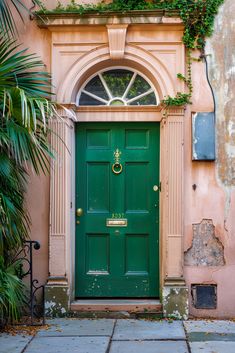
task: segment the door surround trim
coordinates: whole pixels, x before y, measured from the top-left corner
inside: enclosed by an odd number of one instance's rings
[[[161,143],[160,150],[160,178],[161,182],[160,211],[160,245],[161,267],[160,274],[163,297],[169,297],[169,290],[184,286],[183,271],[183,236],[184,230],[183,221],[184,213],[183,204],[184,190],[184,123],[185,109],[178,107],[169,109],[166,117],[160,107],[156,107],[160,111],[151,111],[147,112],[143,109],[131,111],[118,111],[116,107],[115,117],[116,121],[161,121],[160,134]],[[51,164],[50,195],[49,267],[50,275],[46,289],[46,307],[53,308],[54,289],[59,287],[64,297],[63,310],[68,310],[74,297],[74,262],[73,251],[75,234],[74,183],[74,123],[64,111],[64,120],[52,122],[51,127],[57,133],[52,136],[52,146],[59,157]],[[184,46],[181,40],[183,27],[178,25],[144,24],[132,24],[128,26],[124,54],[121,65],[131,67],[144,73],[152,81],[159,93],[160,99],[167,95],[174,96],[177,91],[184,91],[184,83],[176,79],[177,72],[185,72],[185,55]],[[97,26],[87,26],[57,31],[51,26],[53,83],[57,88],[57,101],[63,104],[69,104],[75,102],[76,92],[88,76],[97,70],[107,67],[116,66],[118,62],[110,58],[109,43],[107,39],[107,29],[105,25]],[[111,121],[112,111],[94,111],[88,116],[88,112],[75,109],[76,121]],[[58,134],[64,142],[58,139]]]
[[[74,256],[73,252],[75,240],[75,213],[74,190],[75,186],[74,167],[74,140],[75,136],[74,127],[75,123],[71,119],[64,117],[64,120],[52,122],[52,128],[55,134],[51,142],[56,154],[61,157],[57,160],[52,161],[51,171],[50,212],[50,276],[48,280],[48,285],[64,286],[68,287],[69,296],[68,307],[74,298]],[[183,279],[183,162],[183,141],[184,109],[178,108],[173,109],[169,109],[167,119],[162,113],[160,125],[160,176],[161,184],[160,207],[160,283],[162,289],[167,279],[176,282]],[[128,112],[129,117],[129,121],[133,121],[131,112]],[[57,138],[58,134],[64,142]]]

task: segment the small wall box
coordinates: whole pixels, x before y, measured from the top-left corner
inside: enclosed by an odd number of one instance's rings
[[[216,158],[215,153],[215,112],[206,112],[200,113],[193,113],[192,116],[192,161],[215,161]]]
[[[192,284],[191,289],[193,304],[196,309],[216,309],[217,307],[217,285],[215,284],[208,285]]]

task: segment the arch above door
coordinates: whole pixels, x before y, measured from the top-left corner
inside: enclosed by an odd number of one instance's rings
[[[57,97],[58,102],[62,104],[76,103],[76,96],[78,89],[83,83],[87,79],[87,75],[91,75],[98,70],[117,65],[117,61],[111,60],[108,46],[101,46],[84,54],[70,67],[58,88]],[[152,53],[134,45],[126,45],[124,58],[119,61],[120,65],[136,69],[146,76],[152,82],[159,94],[160,99],[168,95],[174,95],[176,92],[174,85],[174,81],[164,62],[152,55]]]

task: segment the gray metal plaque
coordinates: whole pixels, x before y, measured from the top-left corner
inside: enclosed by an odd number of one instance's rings
[[[192,115],[192,160],[201,161],[213,161],[216,159],[215,152],[215,115],[213,111],[209,113],[196,113]]]

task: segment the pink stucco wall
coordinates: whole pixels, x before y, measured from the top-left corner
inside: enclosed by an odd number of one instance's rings
[[[208,41],[207,52],[213,56],[208,57],[210,78],[215,92],[217,114],[216,115],[217,158],[216,162],[192,162],[191,155],[191,112],[206,111],[213,111],[213,102],[211,93],[206,80],[204,63],[193,63],[193,76],[194,88],[193,105],[187,108],[185,119],[185,183],[184,216],[185,232],[184,251],[188,251],[192,245],[193,229],[193,224],[200,224],[203,219],[212,220],[215,227],[215,236],[224,247],[224,254],[225,266],[185,266],[184,273],[187,285],[216,283],[218,287],[218,306],[216,310],[197,310],[191,304],[190,313],[196,316],[225,317],[233,317],[235,313],[234,299],[235,295],[235,222],[234,218],[235,210],[235,147],[234,143],[235,125],[234,81],[235,67],[234,56],[231,51],[235,44],[235,30],[232,21],[228,21],[228,14],[235,14],[235,5],[233,0],[226,0],[216,19],[214,36]],[[32,218],[32,238],[40,241],[42,246],[40,251],[36,257],[35,276],[45,283],[48,273],[49,196],[49,176],[37,177],[31,175],[27,197],[27,204]],[[39,29],[34,21],[29,21],[28,16],[25,16],[25,24],[20,26],[20,42],[32,52],[37,53],[43,60],[48,71],[50,71],[51,59],[51,33],[45,29]],[[53,7],[56,1],[46,1],[48,7]],[[191,187],[196,183],[196,191]],[[65,3],[69,1],[60,1]]]
[[[209,75],[214,91],[216,103],[216,148],[217,158],[215,163],[190,162],[190,157],[186,157],[187,168],[186,172],[185,211],[185,251],[191,246],[192,230],[192,224],[200,223],[202,219],[211,219],[215,227],[215,235],[224,247],[225,266],[185,266],[185,275],[188,285],[192,283],[216,283],[218,287],[218,305],[216,310],[199,310],[191,307],[191,314],[198,316],[223,317],[233,317],[235,313],[235,306],[234,302],[235,290],[234,270],[235,266],[235,194],[234,190],[235,180],[234,126],[235,122],[234,113],[235,105],[234,96],[235,82],[234,78],[235,70],[234,50],[235,42],[235,33],[234,22],[235,4],[233,0],[226,0],[215,20],[215,27],[213,36],[207,42],[206,51],[209,69]],[[202,88],[197,85],[198,106],[200,105]],[[195,192],[192,188],[193,183],[198,186]]]

